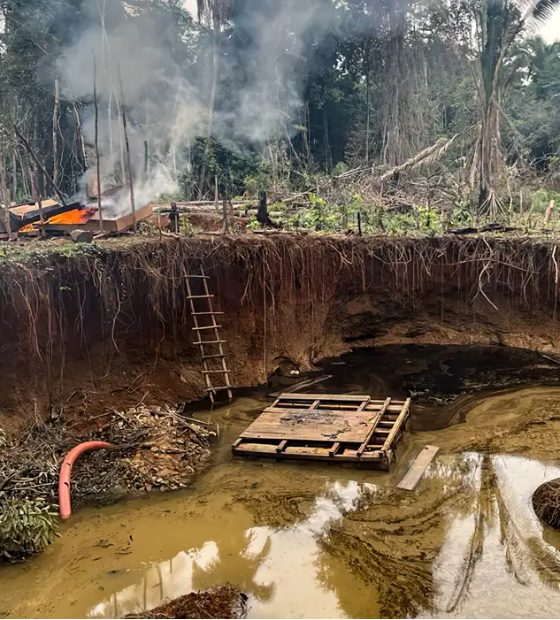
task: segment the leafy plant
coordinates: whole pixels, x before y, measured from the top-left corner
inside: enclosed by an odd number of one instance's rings
[[[0,503],[0,558],[10,561],[15,561],[41,552],[55,540],[58,535],[57,526],[58,515],[54,506],[47,504],[43,499],[2,499]]]

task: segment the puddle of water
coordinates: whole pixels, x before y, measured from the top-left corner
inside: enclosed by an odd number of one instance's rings
[[[0,568],[0,613],[11,612],[9,617],[116,617],[154,607],[168,599],[230,581],[249,593],[249,618],[331,618],[415,616],[432,617],[558,617],[560,613],[560,559],[554,534],[545,532],[531,510],[530,495],[542,482],[560,476],[560,467],[539,461],[539,450],[548,455],[547,445],[555,436],[547,425],[511,435],[499,435],[525,417],[560,402],[560,390],[538,388],[487,399],[475,407],[465,424],[440,431],[413,434],[399,455],[400,467],[394,474],[335,467],[235,460],[229,455],[230,443],[262,407],[262,401],[246,398],[206,416],[220,423],[223,436],[212,467],[186,492],[123,503],[109,508],[79,510],[63,528],[62,537],[42,555],[25,564]],[[415,494],[394,491],[394,485],[409,461],[426,442],[443,447]],[[515,449],[537,431],[551,438],[533,446],[530,458],[515,455]],[[496,439],[492,453],[468,449],[473,442]]]

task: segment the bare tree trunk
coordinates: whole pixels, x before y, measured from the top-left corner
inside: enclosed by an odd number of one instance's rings
[[[94,82],[93,88],[94,94],[95,122],[95,145],[96,167],[97,186],[99,219],[100,231],[104,231],[103,217],[102,200],[101,175],[100,168],[99,141],[99,110],[97,94],[97,64],[95,54],[93,51],[93,60]]]
[[[83,133],[82,125],[79,110],[76,104],[74,102],[74,108],[76,117],[77,129],[77,133],[80,150],[82,154],[83,158],[84,166],[84,172],[88,167],[88,160]]]
[[[12,153],[12,195],[15,202],[17,199],[18,188],[17,167],[17,158],[15,150]]]
[[[123,131],[126,154],[126,160],[128,180],[130,195],[132,218],[132,226],[133,232],[137,232],[136,213],[133,180],[131,164],[130,149],[127,128],[127,121],[124,94],[124,90],[120,68],[120,63],[118,63],[118,71],[121,93],[121,109],[123,125]]]
[[[3,204],[1,211],[1,215],[5,228],[7,234],[10,239],[12,235],[11,230],[9,210],[11,203],[11,198],[7,183],[6,168],[6,163],[3,155],[0,159],[0,188],[1,194],[0,198]]]
[[[60,96],[59,81],[57,77],[55,80],[55,99],[53,115],[52,144],[53,142],[53,173],[52,177],[55,184],[58,185],[59,177],[59,162],[58,139],[60,108]]]
[[[219,15],[215,14],[214,17],[213,40],[212,67],[212,76],[211,89],[208,110],[208,119],[207,136],[204,160],[202,164],[199,186],[199,193],[202,195],[204,191],[204,186],[206,182],[207,165],[207,161],[210,148],[210,139],[213,129],[213,123],[217,90],[219,67],[219,44],[220,22]]]

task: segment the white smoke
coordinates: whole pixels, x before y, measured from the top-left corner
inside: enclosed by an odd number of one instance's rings
[[[60,59],[58,65],[64,95],[69,99],[83,101],[83,130],[90,153],[94,142],[93,91],[93,54],[97,62],[97,86],[99,105],[99,136],[104,189],[127,181],[123,171],[123,130],[119,109],[121,98],[121,79],[127,114],[132,168],[134,173],[137,206],[178,190],[177,178],[190,166],[184,155],[194,138],[207,133],[212,67],[208,44],[199,59],[197,43],[201,34],[196,28],[188,28],[188,41],[178,35],[171,11],[158,9],[138,10],[120,0],[84,0],[83,9],[87,16],[87,24]],[[254,144],[295,133],[297,112],[301,104],[303,38],[311,31],[318,37],[330,27],[324,9],[329,0],[262,0],[247,0],[245,13],[237,16],[236,25],[239,30],[236,53],[221,51],[218,88],[221,97],[213,122],[213,133],[230,144],[239,141]],[[126,191],[113,194],[112,203],[116,211],[128,212],[130,204]],[[196,0],[184,0],[185,8],[196,15]],[[149,150],[149,166],[146,174],[145,142]]]

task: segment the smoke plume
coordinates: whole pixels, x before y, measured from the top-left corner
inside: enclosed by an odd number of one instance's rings
[[[71,46],[61,56],[58,65],[64,95],[69,99],[82,101],[83,131],[90,153],[94,142],[93,89],[94,81],[94,55],[97,63],[97,89],[99,105],[99,137],[104,194],[117,212],[129,209],[128,196],[121,190],[111,195],[111,188],[125,185],[121,100],[126,106],[137,207],[162,195],[176,193],[181,175],[189,169],[189,147],[196,136],[206,136],[209,126],[211,93],[213,88],[212,21],[206,26],[197,24],[189,13],[177,9],[174,4],[125,2],[118,0],[84,0],[82,7],[85,19]],[[230,12],[221,23],[216,103],[211,132],[219,139],[257,146],[273,138],[294,134],[302,98],[301,88],[307,61],[302,56],[307,36],[320,37],[331,27],[325,8],[331,0],[237,0],[229,4]],[[185,0],[187,7],[192,8],[193,1]]]

